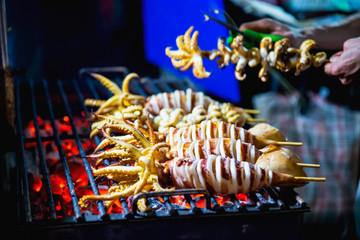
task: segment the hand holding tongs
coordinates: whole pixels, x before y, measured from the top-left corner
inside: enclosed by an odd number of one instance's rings
[[[235,37],[240,34],[244,36],[245,40],[245,46],[248,47],[253,47],[254,45],[258,45],[264,37],[269,37],[271,38],[273,42],[279,41],[279,40],[283,39],[283,36],[270,34],[261,33],[253,31],[248,29],[244,29],[243,31],[240,31],[238,27],[234,21],[229,15],[229,14],[224,11],[223,10],[224,17],[225,15],[226,22],[220,20],[208,14],[204,13],[205,17],[211,19],[225,27],[229,29],[229,33],[230,35],[227,39],[228,46],[232,42]],[[214,14],[219,14],[219,10],[212,10],[216,13]]]

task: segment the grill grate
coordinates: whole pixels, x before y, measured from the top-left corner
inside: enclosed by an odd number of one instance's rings
[[[91,167],[86,157],[86,153],[82,142],[89,135],[80,133],[75,124],[74,116],[87,116],[91,114],[84,104],[84,98],[106,99],[112,95],[96,81],[90,77],[89,72],[105,73],[114,75],[115,82],[120,85],[124,76],[128,73],[127,68],[117,67],[85,69],[79,70],[79,77],[70,81],[56,81],[52,82],[45,80],[37,82],[27,79],[16,79],[15,86],[17,129],[19,147],[18,162],[19,188],[18,200],[21,222],[28,223],[43,223],[47,224],[97,222],[112,220],[143,219],[165,217],[178,218],[184,216],[210,216],[239,215],[270,212],[274,213],[302,213],[310,210],[303,201],[293,190],[288,190],[284,193],[277,188],[267,188],[259,191],[246,194],[248,202],[244,202],[238,199],[236,195],[230,195],[227,204],[219,204],[216,196],[210,195],[204,190],[178,190],[164,193],[160,192],[141,193],[134,197],[131,211],[125,199],[120,200],[123,213],[108,214],[102,201],[97,203],[97,214],[89,214],[82,212],[78,204],[78,199],[73,178],[62,143],[63,140],[70,139],[75,141],[93,193],[97,195],[100,193],[99,188],[94,179]],[[52,191],[45,154],[42,147],[43,142],[53,141],[56,146],[65,175],[67,185],[71,198],[73,208],[71,216],[60,216],[54,198]],[[25,143],[35,143],[37,148],[37,154],[34,158],[38,159],[46,195],[46,216],[40,220],[34,218],[32,213],[28,174],[28,166],[25,147]],[[133,82],[130,86],[131,92],[145,96],[162,92],[169,92],[176,89],[185,90],[189,87],[196,90],[192,83],[187,81],[176,81],[164,79],[153,80],[144,78],[137,83]],[[137,211],[137,201],[141,198],[146,198],[151,202],[156,202],[158,197],[162,198],[161,207],[156,211],[144,213]],[[38,116],[42,114],[50,120],[52,131],[52,136],[41,137]],[[64,136],[59,133],[55,119],[68,116],[71,129],[71,134]],[[30,119],[34,121],[35,137],[29,138],[24,135],[23,126]],[[170,201],[171,197],[183,195],[190,208],[181,208]],[[198,207],[199,199],[205,203],[202,207]],[[99,144],[100,140],[96,135],[94,139],[96,144]]]

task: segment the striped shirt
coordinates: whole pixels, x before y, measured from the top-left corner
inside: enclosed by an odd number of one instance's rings
[[[289,141],[299,141],[303,142],[303,146],[299,147],[288,147],[292,150],[306,163],[315,163],[320,164],[321,168],[306,168],[305,171],[308,176],[322,177],[326,177],[326,182],[312,182],[303,187],[296,190],[299,194],[307,203],[311,210],[309,214],[305,214],[304,219],[305,223],[336,223],[340,217],[352,211],[354,204],[355,196],[358,180],[358,174],[360,158],[359,150],[360,146],[360,112],[350,110],[345,107],[331,103],[317,94],[311,93],[308,109],[305,114],[300,113],[297,94],[287,95],[283,95],[276,93],[269,92],[257,95],[253,99],[255,108],[262,112],[257,117],[267,119],[268,123],[281,130],[283,134],[287,137]]]

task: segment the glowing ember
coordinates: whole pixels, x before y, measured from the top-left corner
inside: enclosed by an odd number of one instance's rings
[[[42,141],[45,161],[48,169],[51,191],[53,195],[56,213],[58,218],[61,218],[73,215],[73,210],[72,199],[69,190],[62,162],[55,142],[51,140]],[[31,139],[25,144],[26,149],[35,160],[35,171],[28,170],[28,174],[31,203],[33,217],[42,219],[47,216],[46,190],[42,180],[42,176],[39,172],[39,163],[35,139],[36,135],[34,123],[31,120],[24,131],[26,138]],[[61,146],[64,153],[70,172],[77,196],[91,195],[94,193],[89,186],[89,181],[75,140],[70,137],[65,137],[61,142]],[[60,120],[55,120],[56,126],[60,136],[72,136],[72,130],[69,117],[65,116]],[[191,205],[184,195],[170,196],[169,200],[176,209],[191,209]],[[51,126],[51,122],[38,117],[39,129],[41,137],[53,138],[53,130]],[[83,119],[85,114],[83,112],[81,117],[73,118],[77,131],[87,136],[89,135],[89,124]],[[108,190],[113,184],[111,180],[104,177],[95,179],[101,195],[108,194]],[[152,208],[160,211],[166,209],[164,200],[161,197],[148,199],[148,205]],[[235,206],[233,200],[227,195],[217,195],[213,197],[220,206],[227,207]],[[191,195],[191,197],[197,208],[206,208],[206,200],[203,194]],[[115,200],[113,204],[107,209],[107,214],[124,213],[120,200]],[[92,140],[87,139],[81,139],[83,148],[87,154],[91,154],[96,146]],[[235,196],[241,205],[253,205],[247,194],[236,194]],[[90,205],[88,209],[82,211],[86,214],[98,214],[97,204],[95,202]],[[132,196],[125,199],[128,207],[131,212]],[[105,167],[104,162],[96,167],[98,168]],[[268,197],[266,193],[261,200],[265,201]],[[94,166],[92,160],[88,159],[90,164]]]
[[[36,175],[32,173],[29,172],[28,174],[28,178],[29,184],[30,185],[32,190],[35,192],[39,192],[41,190],[42,186],[42,182],[40,178]]]
[[[56,213],[58,218],[68,216],[72,216],[73,212],[73,208],[71,196],[68,187],[62,162],[56,145],[54,141],[42,141],[42,147],[49,176],[51,191],[53,195]],[[28,174],[31,205],[33,217],[41,219],[45,218],[47,209],[46,194],[46,187],[43,183],[43,177],[39,171],[40,168],[35,138],[36,136],[34,121],[30,121],[24,130],[25,137],[31,141],[26,142],[25,147],[29,157],[27,166]],[[88,178],[81,158],[79,155],[79,150],[74,139],[66,139],[61,141],[62,152],[64,152],[67,164],[69,168],[77,195],[81,195],[83,191],[80,194],[79,189],[88,185]],[[60,136],[68,136],[72,135],[69,117],[65,116],[60,120],[55,120],[55,124]],[[53,137],[53,129],[49,120],[44,120],[40,117],[37,117],[39,128],[40,137]],[[88,134],[88,125],[84,120],[77,117],[74,121],[76,128],[83,132],[84,134]],[[94,143],[88,139],[82,139],[82,146],[87,154],[93,151],[94,147]],[[91,191],[85,194],[92,194]]]

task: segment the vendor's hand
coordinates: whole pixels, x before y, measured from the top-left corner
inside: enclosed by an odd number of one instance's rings
[[[285,37],[289,39],[292,46],[295,47],[299,47],[300,45],[305,39],[301,30],[297,29],[291,27],[271,19],[266,18],[254,21],[245,23],[240,26],[240,30],[243,31],[244,29],[248,29],[254,31],[262,33],[278,35]]]
[[[351,38],[344,42],[343,47],[343,51],[338,52],[330,58],[330,62],[325,65],[324,69],[327,74],[335,76],[339,78],[341,82],[345,85],[351,83],[360,82],[360,37],[356,38]]]

